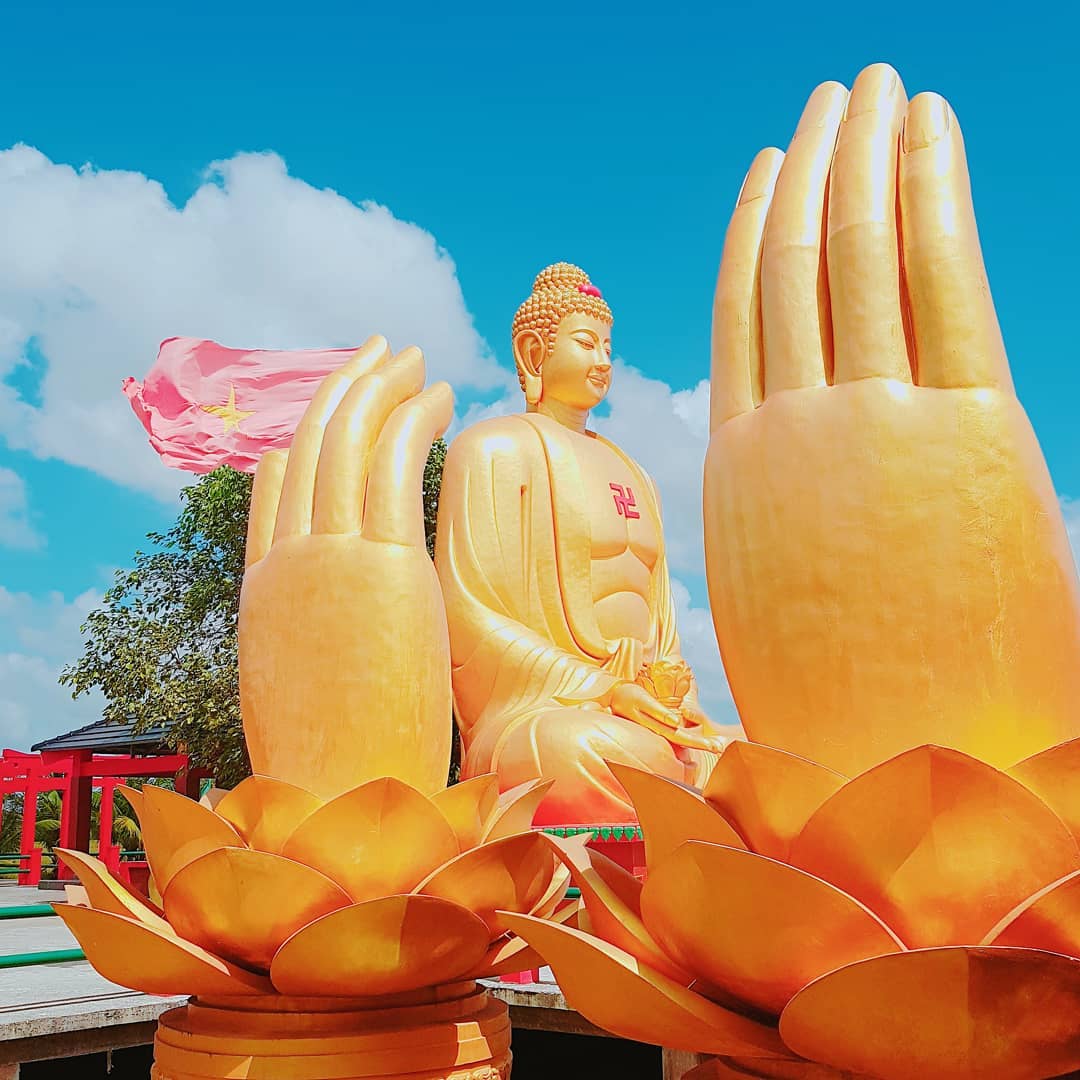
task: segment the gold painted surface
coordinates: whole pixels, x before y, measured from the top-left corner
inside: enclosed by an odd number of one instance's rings
[[[909,101],[894,70],[878,64],[861,73],[850,93],[828,83],[813,94],[787,155],[765,150],[751,169],[728,231],[714,305],[712,433],[705,479],[706,562],[713,618],[734,697],[749,737],[853,775],[912,746],[938,741],[1004,767],[1080,732],[1080,594],[1058,501],[1034,434],[1014,391],[980,252],[960,126],[945,100],[925,93]]]
[[[322,1007],[310,998],[281,998],[277,1008],[247,1013],[229,1005],[190,1004],[162,1015],[155,1043],[154,1080],[178,1080],[247,1077],[262,1077],[280,1080],[324,1080],[329,1077],[384,1080],[507,1080],[510,1072],[510,1027],[507,1006],[469,983],[452,998],[395,1002],[390,997],[368,1003],[344,1000]]]
[[[416,499],[430,442],[451,420],[453,399],[445,383],[423,390],[425,364],[415,348],[391,358],[384,338],[374,338],[340,369],[324,380],[300,423],[283,469],[278,458],[265,454],[256,476],[239,625],[241,704],[253,771],[292,783],[328,800],[379,776],[395,777],[428,796],[445,787],[450,751],[450,729],[443,721],[451,707],[445,615],[435,573],[425,549],[421,514]]]
[[[810,985],[791,1002],[779,1027],[786,1042],[799,1053],[884,1080],[908,1080],[912,1077],[952,1080],[983,1077],[999,1080],[1026,1080],[1060,1076],[1080,1068],[1080,1032],[1075,1021],[1080,1007],[1080,959],[1027,949],[934,948],[880,957],[846,967]]]
[[[454,703],[464,741],[463,777],[495,771],[503,791],[541,776],[554,782],[536,814],[538,824],[633,821],[633,807],[606,767],[607,759],[636,765],[678,781],[702,779],[725,738],[697,706],[697,690],[679,647],[658,498],[648,475],[618,447],[587,429],[590,412],[609,393],[612,314],[584,272],[563,262],[543,270],[514,320],[512,344],[528,412],[481,422],[459,435],[449,447],[441,488],[436,563],[446,602],[453,667]]]

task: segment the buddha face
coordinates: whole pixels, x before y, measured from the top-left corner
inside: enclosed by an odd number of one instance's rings
[[[544,357],[540,372],[543,387],[541,400],[587,410],[599,404],[607,395],[611,379],[611,325],[585,313],[572,313],[561,319],[553,346]]]

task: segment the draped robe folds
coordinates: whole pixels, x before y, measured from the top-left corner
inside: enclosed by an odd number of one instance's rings
[[[629,467],[640,511],[654,517],[660,548],[652,573],[649,602],[651,616],[648,640],[604,638],[597,621],[592,587],[590,519],[571,433],[549,418],[528,413],[481,422],[457,437],[448,451],[441,488],[436,557],[448,615],[455,709],[465,749],[462,778],[496,771],[502,790],[541,776],[555,781],[537,816],[537,824],[555,824],[634,821],[633,809],[604,760],[622,761],[682,781],[698,781],[712,762],[711,755],[685,750],[630,720],[614,716],[601,703],[620,680],[632,681],[644,662],[681,658],[656,492],[649,477],[612,443],[603,440]]]

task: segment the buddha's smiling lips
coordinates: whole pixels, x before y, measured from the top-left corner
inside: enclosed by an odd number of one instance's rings
[[[587,381],[599,388],[606,390],[610,384],[607,376],[597,372],[591,372],[587,377]]]

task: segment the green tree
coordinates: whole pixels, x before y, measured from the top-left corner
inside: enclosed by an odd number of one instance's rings
[[[57,791],[48,791],[38,794],[35,840],[45,851],[52,851],[59,841],[63,796]],[[112,832],[112,841],[126,850],[139,850],[141,845],[141,835],[137,818],[122,793],[114,792],[114,812]],[[92,793],[90,830],[91,848],[96,851],[99,835],[101,791],[96,789]]]
[[[11,853],[19,851],[21,836],[21,825],[24,795],[20,792],[7,794],[3,796],[0,824],[0,853]]]
[[[237,670],[237,620],[244,563],[244,550],[252,477],[223,466],[181,491],[182,506],[175,524],[165,534],[149,533],[152,550],[135,552],[133,569],[119,570],[99,609],[92,612],[83,626],[86,640],[81,658],[64,669],[59,682],[72,688],[73,698],[98,687],[106,698],[105,719],[134,722],[136,734],[163,725],[169,745],[190,755],[194,765],[211,770],[219,786],[232,786],[251,772],[241,726]],[[432,447],[424,474],[423,500],[428,552],[433,553],[436,514],[446,445],[440,438]]]

